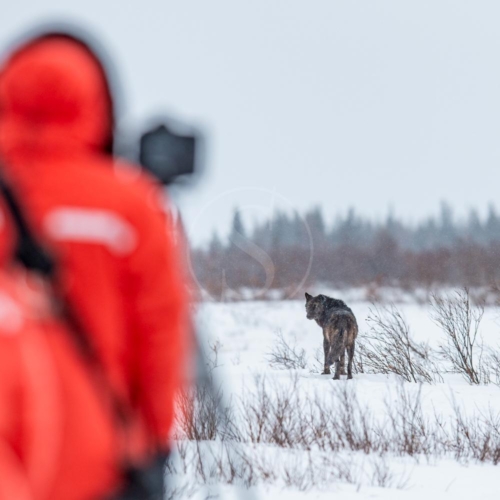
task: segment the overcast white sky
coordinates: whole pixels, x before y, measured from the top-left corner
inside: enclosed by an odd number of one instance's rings
[[[3,2],[0,11],[0,43],[3,47],[9,40],[38,23],[55,19],[79,22],[101,39],[116,60],[126,102],[122,119],[129,124],[145,120],[150,115],[166,110],[204,127],[209,136],[207,172],[197,187],[179,199],[192,237],[198,241],[207,237],[215,226],[225,233],[232,208],[241,202],[247,209],[247,219],[263,215],[274,206],[305,208],[321,203],[329,219],[353,205],[361,214],[383,218],[391,208],[407,220],[416,220],[437,211],[441,200],[448,200],[460,215],[473,205],[484,214],[489,201],[500,207],[500,8],[499,0],[428,0],[422,1],[380,0],[183,0],[175,1],[20,0]]]

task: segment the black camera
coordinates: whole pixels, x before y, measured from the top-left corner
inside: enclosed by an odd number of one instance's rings
[[[191,130],[185,135],[177,133],[174,128],[165,121],[164,121],[143,133],[140,138],[139,151],[139,162],[143,168],[151,173],[164,185],[168,185],[181,178],[192,175],[199,170],[201,160],[202,138],[201,133]]]

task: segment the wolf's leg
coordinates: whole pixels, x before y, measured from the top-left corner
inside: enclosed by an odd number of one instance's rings
[[[328,376],[331,372],[330,373],[329,354],[329,347],[330,349],[329,343],[325,337],[323,341],[324,355],[324,370],[321,374],[328,374]]]
[[[341,355],[340,358],[340,373],[341,375],[345,375],[346,374],[345,369],[345,350],[343,350]]]
[[[340,378],[340,358],[338,358],[335,362],[335,373],[333,379],[335,380],[339,380]]]
[[[350,347],[349,345],[348,352],[348,374],[347,379],[352,379],[353,378],[352,374],[352,370],[353,360],[355,350],[355,346],[354,341]]]

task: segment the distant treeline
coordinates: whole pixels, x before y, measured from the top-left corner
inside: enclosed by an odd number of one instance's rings
[[[500,282],[500,217],[491,206],[486,217],[481,219],[474,209],[464,221],[456,221],[448,205],[442,204],[439,216],[428,219],[416,225],[406,224],[393,216],[377,223],[358,216],[352,208],[344,217],[338,217],[330,227],[326,224],[321,208],[315,208],[302,215],[276,212],[271,219],[256,225],[251,229],[245,227],[239,210],[235,210],[228,238],[222,240],[215,234],[207,248],[192,249],[193,268],[198,282],[208,291],[217,295],[227,288],[281,289],[297,286],[306,277],[306,284],[321,282],[337,287],[362,286],[367,284],[392,285],[410,289],[421,286],[430,287],[438,285],[481,286]]]

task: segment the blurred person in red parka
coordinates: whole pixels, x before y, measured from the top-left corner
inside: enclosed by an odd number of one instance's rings
[[[72,334],[54,315],[50,298],[40,281],[12,263],[14,232],[2,203],[0,207],[0,500],[87,500],[107,497],[110,491],[118,489],[122,481],[119,451],[119,436],[115,428],[113,415],[102,394],[72,338]]]
[[[69,35],[53,33],[39,36],[23,44],[11,53],[0,69],[0,153],[4,174],[15,193],[37,238],[48,248],[58,263],[57,283],[58,293],[69,305],[103,369],[109,392],[125,414],[121,416],[121,442],[119,447],[124,467],[132,471],[147,468],[148,464],[155,470],[157,458],[167,455],[174,418],[174,397],[181,383],[186,360],[189,323],[184,261],[175,243],[174,229],[163,211],[164,197],[156,183],[134,166],[126,165],[112,157],[114,122],[113,98],[103,65],[87,44]]]

